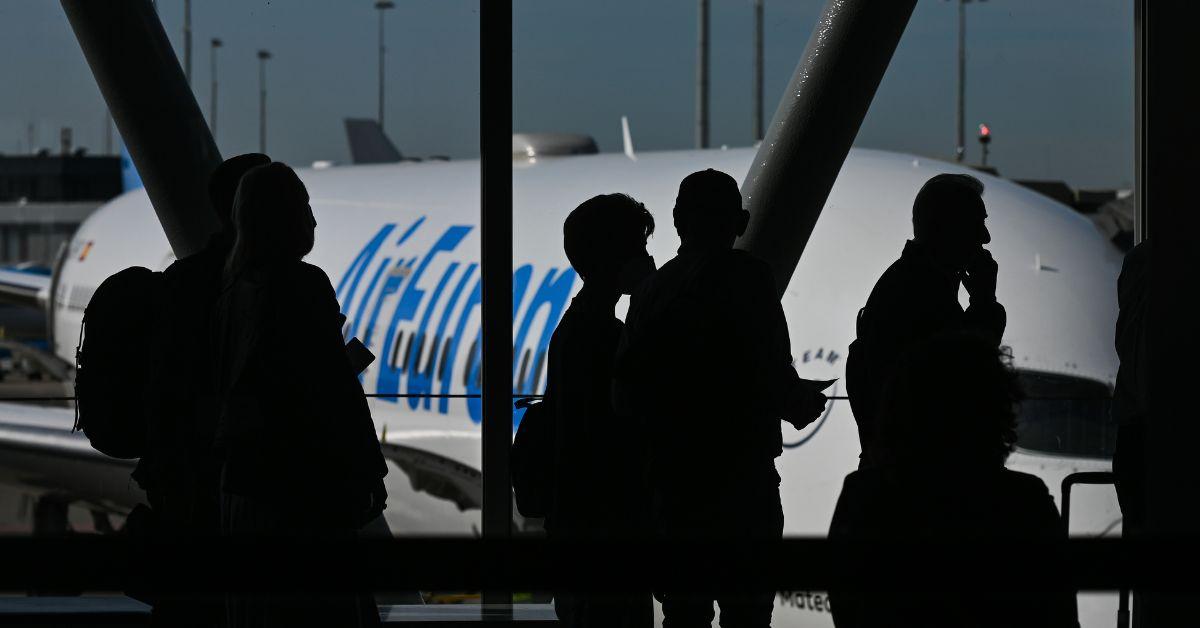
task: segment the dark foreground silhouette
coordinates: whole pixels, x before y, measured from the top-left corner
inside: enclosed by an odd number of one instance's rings
[[[315,223],[304,186],[290,168],[277,162],[248,171],[238,190],[233,213],[238,234],[225,266],[225,284],[216,312],[220,413],[214,442],[224,456],[221,491],[221,530],[233,538],[271,537],[313,539],[355,538],[358,529],[382,512],[386,498],[382,480],[387,471],[363,393],[342,341],[342,317],[332,286],[323,271],[300,260],[313,248]],[[379,625],[379,615],[370,594],[309,596],[229,596],[229,627],[304,625],[323,626]],[[329,572],[330,583],[344,576]]]
[[[889,409],[881,408],[882,390],[894,372],[898,361],[922,341],[944,331],[973,331],[998,346],[1006,324],[1005,308],[996,301],[997,265],[984,246],[992,239],[985,225],[986,211],[981,197],[983,184],[970,175],[940,174],[927,181],[918,193],[913,206],[914,238],[906,243],[901,258],[890,266],[877,282],[857,320],[857,339],[850,347],[847,364],[847,387],[860,438],[862,467],[875,463],[879,448],[888,444],[879,442],[879,426]],[[964,311],[958,299],[960,285],[965,286],[970,296],[970,306]]]
[[[712,169],[690,175],[681,182],[673,218],[682,242],[678,255],[641,284],[632,297],[614,382],[618,412],[641,423],[628,432],[645,434],[649,442],[653,532],[666,538],[755,542],[782,538],[783,518],[774,459],[782,453],[781,418],[801,428],[819,416],[826,399],[797,375],[792,365],[787,326],[768,265],[732,245],[749,220],[735,180]],[[774,602],[774,590],[745,594],[662,592],[665,627],[710,626],[714,600],[720,604],[722,626],[769,626]]]
[[[205,250],[173,263],[162,273],[151,336],[152,355],[147,387],[147,450],[132,475],[146,493],[153,515],[153,534],[162,537],[216,536],[219,532],[219,498],[220,462],[212,448],[215,425],[217,396],[213,376],[216,356],[209,341],[213,308],[220,290],[223,268],[234,239],[232,208],[237,187],[243,175],[252,168],[270,163],[268,156],[254,153],[236,156],[223,162],[212,174],[209,187],[210,202],[220,224],[220,231],[212,236]],[[156,625],[187,626],[219,626],[225,608],[220,598],[177,598],[161,596],[153,600],[153,620]]]
[[[1150,243],[1144,240],[1132,249],[1125,257],[1117,288],[1119,314],[1115,332],[1115,341],[1119,364],[1113,397],[1113,415],[1118,424],[1118,436],[1113,461],[1118,498],[1122,512],[1125,534],[1137,534],[1145,523],[1146,501],[1145,472],[1145,428],[1149,406],[1149,360],[1148,335],[1150,267]]]
[[[554,472],[553,503],[545,527],[553,540],[592,539],[632,539],[645,535],[648,510],[644,442],[632,436],[614,412],[611,395],[614,359],[623,328],[614,311],[620,295],[630,293],[655,267],[645,248],[647,239],[654,229],[654,219],[642,204],[621,193],[592,197],[571,212],[564,225],[564,246],[568,259],[585,283],[557,325],[550,344],[547,397],[554,419]],[[575,627],[649,627],[653,625],[651,594],[606,595],[561,591],[555,593],[555,609],[563,625]]]
[[[887,409],[880,433],[889,445],[872,466],[847,475],[831,524],[829,539],[848,543],[871,542],[972,541],[983,544],[972,551],[986,551],[990,543],[1029,544],[1031,551],[1067,537],[1048,488],[1036,476],[1005,470],[1004,463],[1016,440],[1015,406],[1020,397],[1015,375],[990,338],[959,332],[936,336],[907,352],[884,394]],[[978,590],[953,593],[912,586],[912,581],[899,581],[873,591],[831,590],[830,595],[835,623],[840,628],[884,627],[916,623],[925,626],[1076,626],[1075,593],[1067,586],[1039,594],[1023,594],[981,584]],[[860,555],[837,560],[841,566],[868,574],[886,567]],[[925,565],[915,563],[897,571],[920,581]],[[1038,570],[1064,570],[1066,565],[1038,562]],[[968,558],[963,561],[986,571],[986,565]]]

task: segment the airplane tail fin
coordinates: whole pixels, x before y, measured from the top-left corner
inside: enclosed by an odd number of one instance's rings
[[[355,164],[390,163],[402,161],[402,155],[387,136],[377,121],[371,119],[355,118],[346,118],[344,121],[351,154],[351,161]]]
[[[623,147],[624,154],[631,160],[636,161],[637,159],[635,152],[628,119],[628,116],[621,116]]]

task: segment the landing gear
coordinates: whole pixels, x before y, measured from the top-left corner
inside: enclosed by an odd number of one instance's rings
[[[33,511],[33,537],[65,537],[71,530],[68,518],[68,510],[71,500],[64,495],[55,493],[47,493],[37,497]]]

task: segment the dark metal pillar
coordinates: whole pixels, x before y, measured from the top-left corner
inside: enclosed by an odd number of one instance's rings
[[[207,190],[209,176],[221,160],[220,155],[155,10],[149,0],[130,0],[114,3],[79,0],[62,0],[62,6],[136,167],[176,257],[185,257],[202,249],[219,224],[209,205]]]
[[[1135,0],[1135,37],[1136,237],[1145,240],[1152,234],[1147,336],[1148,386],[1145,425],[1146,535],[1154,538],[1177,539],[1186,543],[1200,537],[1200,503],[1195,498],[1196,486],[1200,484],[1200,469],[1195,460],[1195,444],[1200,441],[1195,384],[1199,375],[1195,356],[1200,352],[1200,340],[1193,301],[1196,269],[1200,267],[1200,253],[1195,245],[1195,235],[1200,229],[1200,218],[1193,208],[1195,169],[1194,148],[1200,140],[1200,122],[1195,115],[1191,76],[1200,45],[1193,31],[1200,14],[1197,3]],[[1194,589],[1170,591],[1142,591],[1133,604],[1135,627],[1154,628],[1190,624],[1200,597]]]
[[[512,218],[512,90],[511,86],[512,0],[489,0],[480,4],[481,226],[482,401],[483,535],[485,541],[506,541],[511,538],[513,517],[509,465],[509,451],[513,439],[512,318],[513,309],[512,280],[513,237]],[[511,591],[486,591],[483,600],[486,604],[507,605],[511,603]],[[488,569],[505,569],[503,558],[500,565],[488,565]]]
[[[752,215],[747,231],[736,245],[771,263],[780,295],[785,290],[914,8],[915,0],[875,2],[868,0],[828,0],[742,186],[745,205]]]

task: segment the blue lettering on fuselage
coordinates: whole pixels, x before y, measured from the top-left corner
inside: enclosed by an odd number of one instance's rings
[[[479,319],[480,287],[477,262],[464,262],[459,246],[475,227],[464,225],[448,225],[425,251],[413,250],[411,237],[429,228],[423,216],[411,224],[393,244],[387,244],[398,225],[385,223],[366,243],[347,268],[337,286],[337,295],[348,320],[348,337],[362,331],[362,341],[379,356],[373,390],[381,395],[447,393],[459,391],[478,394],[481,356]],[[542,373],[549,341],[574,289],[576,274],[571,268],[547,268],[543,273],[526,263],[513,271],[513,323],[518,327],[513,350],[513,391],[533,395],[545,388]],[[429,397],[409,397],[405,403],[410,409],[448,413],[453,403],[464,402],[471,421],[480,422],[483,408],[480,399],[438,399],[436,406]],[[527,304],[524,297],[536,275],[540,277]],[[376,332],[383,324],[387,323],[380,342]],[[514,428],[522,413],[514,410]],[[383,398],[397,404],[399,398]],[[423,237],[412,241],[430,241]]]

